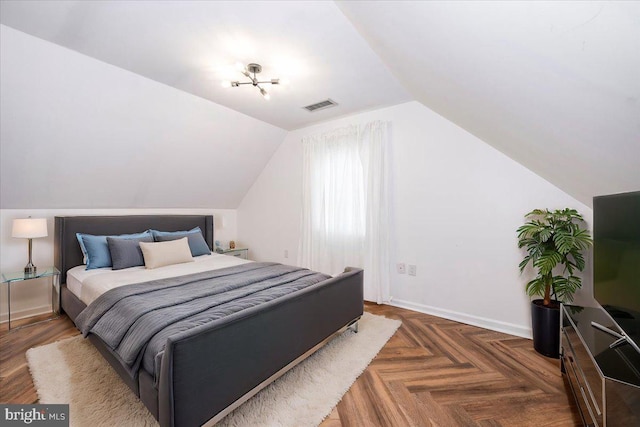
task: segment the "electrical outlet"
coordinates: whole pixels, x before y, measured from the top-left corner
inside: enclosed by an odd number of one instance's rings
[[[284,258],[287,259],[289,254],[287,249],[285,249],[284,252]]]
[[[415,265],[408,265],[408,274],[411,276],[416,276],[417,270],[417,266]]]
[[[397,266],[397,272],[400,274],[405,274],[406,272],[406,267],[404,263],[398,263]]]

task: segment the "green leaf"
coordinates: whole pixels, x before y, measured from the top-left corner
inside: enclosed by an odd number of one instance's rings
[[[553,235],[553,230],[546,228],[541,228],[539,232],[541,241],[544,242],[548,241]]]
[[[554,236],[554,242],[557,248],[558,252],[564,255],[570,252],[575,246],[575,240],[572,234],[567,233],[563,230],[559,230]]]
[[[571,275],[567,277],[559,276],[555,276],[554,281],[557,299],[563,302],[569,302],[573,301],[573,295],[581,286],[581,279],[576,276]]]
[[[526,217],[537,216],[544,215],[550,211],[547,210],[535,209],[524,216]]]
[[[518,247],[530,246],[531,245],[537,246],[538,242],[534,239],[530,238],[522,238],[518,243]]]
[[[582,228],[583,218],[575,209],[568,208],[554,210],[544,209],[535,209],[525,215],[526,222],[516,230],[519,248],[526,252],[519,265],[520,273],[524,271],[525,267],[531,263],[536,271],[537,276],[526,284],[526,290],[529,295],[536,295],[543,296],[546,287],[550,285],[555,296],[562,301],[571,301],[574,293],[581,285],[581,279],[573,274],[577,270],[582,272],[585,267],[585,260],[583,252],[589,248],[593,241],[588,230]],[[551,276],[557,266],[563,266],[562,274]]]
[[[546,251],[534,262],[534,266],[538,268],[541,275],[545,275],[551,272],[556,265],[561,261],[562,257],[558,252],[554,251]]]
[[[583,271],[585,267],[585,260],[581,252],[577,251],[573,251],[572,250],[571,255],[574,259],[576,268],[580,271]]]
[[[526,286],[526,291],[529,296],[544,296],[545,284],[543,279],[537,276],[536,278],[528,282]]]
[[[520,272],[522,273],[526,266],[529,262],[531,260],[531,256],[529,255],[527,255],[519,265]]]
[[[591,238],[590,234],[588,230],[577,230],[574,236],[577,245],[579,249],[583,250],[588,248],[593,242]]]

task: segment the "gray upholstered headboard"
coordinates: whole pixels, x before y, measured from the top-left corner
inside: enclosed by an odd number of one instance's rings
[[[135,216],[81,216],[55,217],[54,254],[54,264],[61,272],[61,283],[66,283],[66,274],[69,269],[83,263],[83,256],[75,233],[84,233],[96,235],[112,235],[136,233],[151,229],[166,231],[175,231],[188,230],[199,226],[210,249],[213,249],[214,233],[213,215],[137,215]]]

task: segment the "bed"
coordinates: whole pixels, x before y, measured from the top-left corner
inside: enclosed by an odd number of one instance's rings
[[[363,312],[363,270],[348,267],[342,274],[324,279],[293,292],[175,333],[163,341],[163,350],[158,354],[154,372],[140,364],[133,373],[113,347],[96,334],[89,333],[88,338],[125,382],[163,426],[183,426],[212,425],[347,328],[356,326]],[[73,269],[83,263],[83,256],[75,234],[112,235],[134,233],[149,229],[176,231],[199,227],[209,248],[213,247],[213,217],[205,215],[155,215],[151,216],[80,216],[55,218],[54,257],[56,266],[61,272],[61,308],[77,325],[96,304],[86,304],[98,297],[87,292],[82,298],[73,291]],[[287,266],[253,263],[248,266],[228,267],[205,274],[215,275],[222,271],[265,268],[286,269]],[[224,262],[231,257],[213,255],[206,262]],[[133,277],[143,277],[143,271],[126,274]],[[135,288],[145,283],[118,288]]]

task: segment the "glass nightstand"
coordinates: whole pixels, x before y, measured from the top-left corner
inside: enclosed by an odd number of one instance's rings
[[[234,256],[243,259],[248,260],[248,248],[236,248],[232,249],[226,249],[221,252],[225,255]]]
[[[35,274],[27,274],[23,271],[13,272],[1,272],[2,282],[7,284],[8,324],[8,329],[11,330],[11,287],[26,281],[43,278],[51,278],[52,292],[52,315],[50,318],[20,326],[18,329],[25,326],[29,326],[58,318],[60,313],[60,286],[59,282],[60,276],[60,271],[54,267],[38,268]]]

